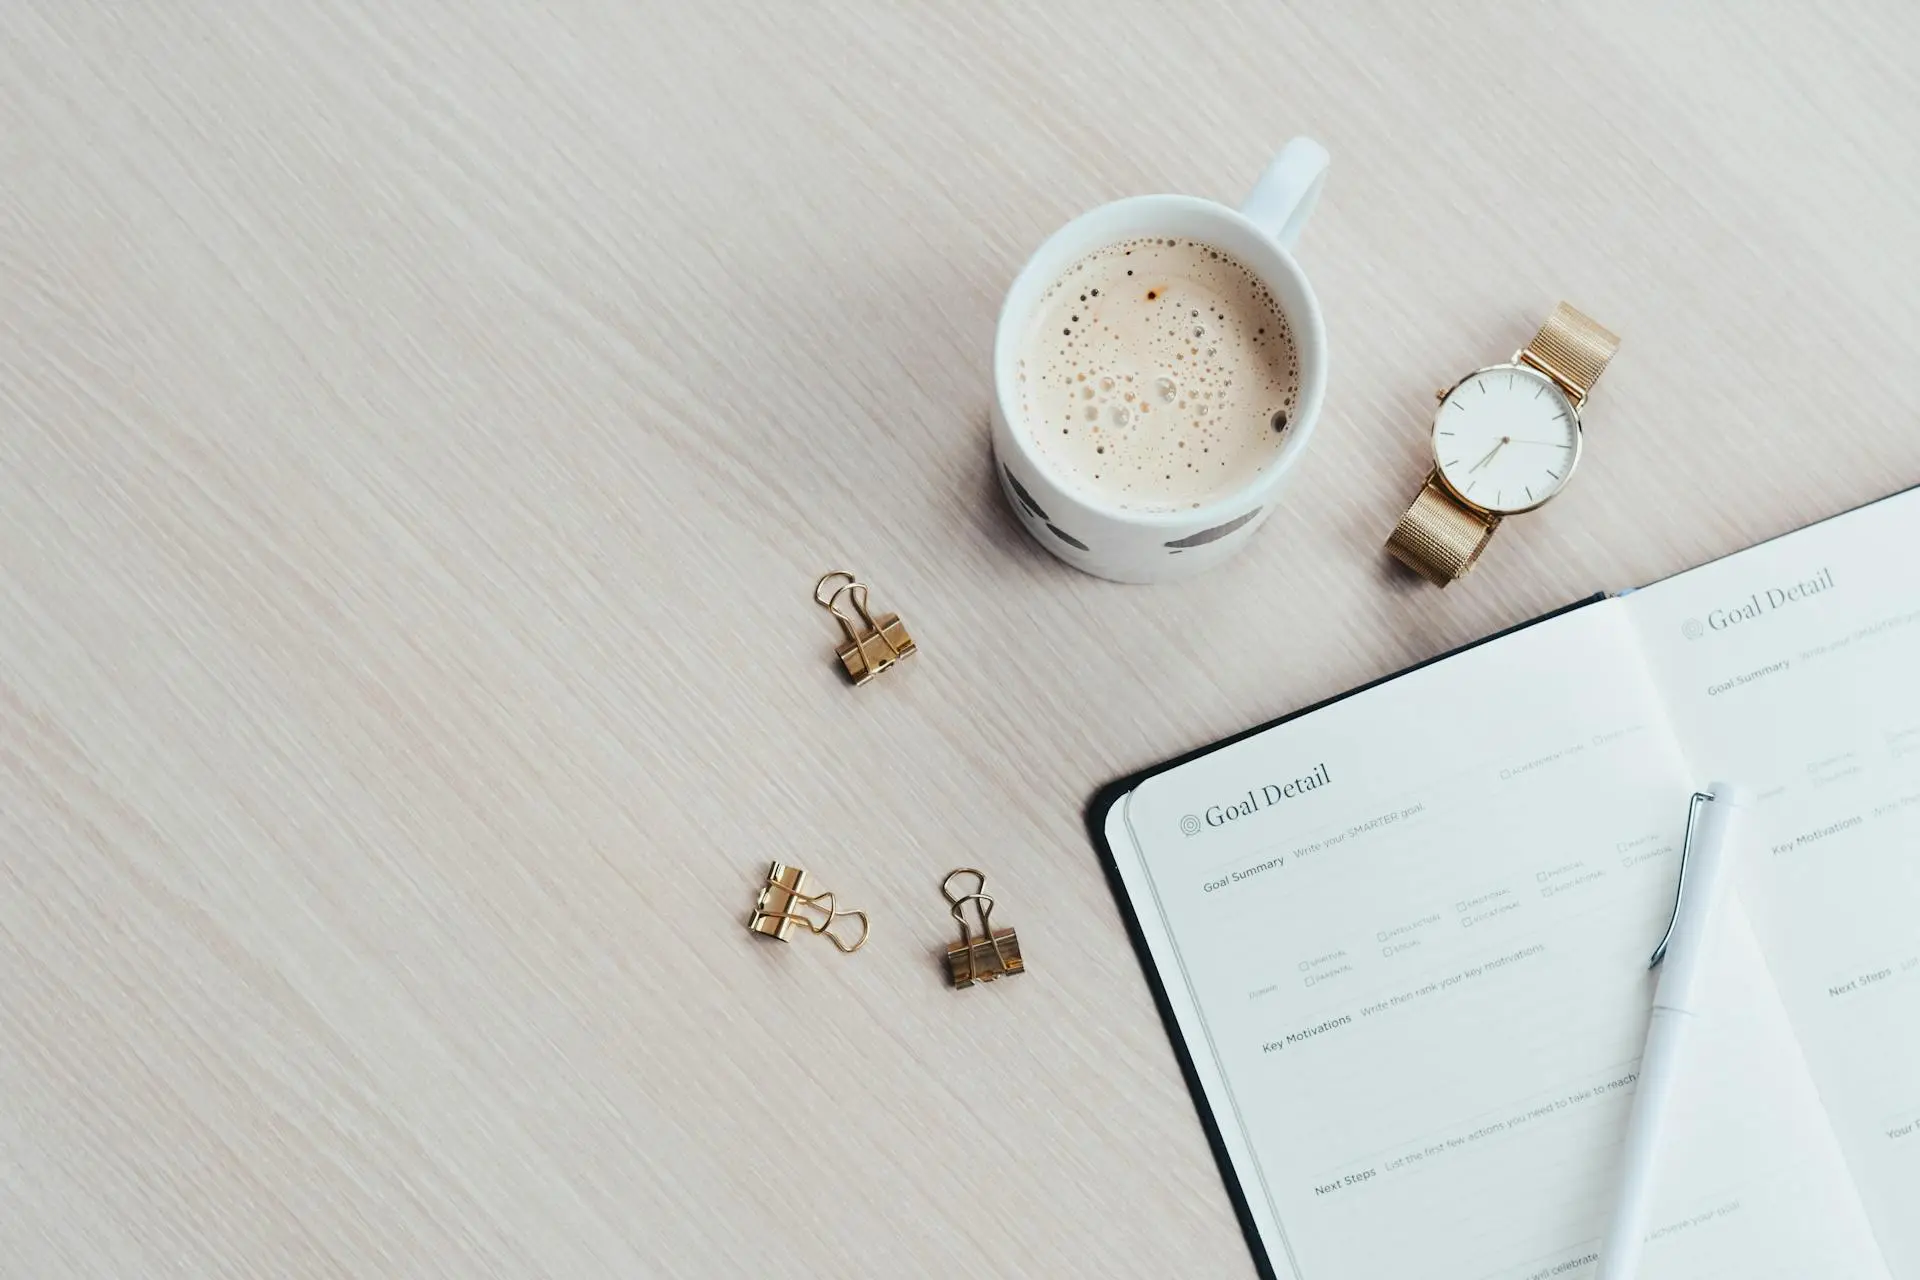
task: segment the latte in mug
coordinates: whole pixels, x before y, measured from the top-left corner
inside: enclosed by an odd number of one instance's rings
[[[1097,249],[1068,268],[1049,288],[1035,311],[1017,362],[1019,429],[1060,481],[1098,503],[1144,513],[1193,509],[1246,487],[1279,458],[1300,394],[1300,360],[1284,313],[1261,278],[1228,254],[1200,240],[1161,237],[1131,239]]]

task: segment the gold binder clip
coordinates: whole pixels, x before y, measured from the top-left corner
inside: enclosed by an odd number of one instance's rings
[[[833,571],[822,576],[816,584],[814,595],[816,602],[833,614],[843,630],[846,642],[836,649],[836,655],[854,684],[859,686],[917,650],[898,614],[873,615],[869,606],[868,588],[846,571]],[[844,580],[829,593],[825,588],[836,579]],[[851,615],[842,608],[846,606],[852,609]]]
[[[942,892],[951,905],[951,913],[960,926],[960,938],[946,952],[950,979],[956,989],[1024,972],[1024,964],[1015,930],[1011,928],[994,929],[991,923],[992,898],[984,894],[984,873],[974,868],[960,868],[948,874],[942,885]],[[976,939],[962,908],[969,902],[973,903],[979,919],[979,935]],[[973,876],[976,883],[970,893],[956,893],[953,883],[956,877]]]
[[[753,933],[788,942],[794,925],[798,924],[815,934],[826,936],[841,952],[851,954],[864,946],[870,929],[865,911],[837,909],[832,891],[815,895],[808,892],[808,878],[805,870],[776,862],[772,864],[748,921],[748,927]],[[849,945],[833,929],[836,921],[857,917],[860,927],[858,940]]]

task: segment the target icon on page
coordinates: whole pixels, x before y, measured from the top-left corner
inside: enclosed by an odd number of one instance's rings
[[[1197,815],[1189,814],[1182,817],[1180,821],[1180,828],[1184,836],[1190,837],[1198,834],[1202,829],[1202,819]]]

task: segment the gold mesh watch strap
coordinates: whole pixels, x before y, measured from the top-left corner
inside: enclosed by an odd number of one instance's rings
[[[1437,475],[1430,477],[1397,524],[1386,544],[1389,553],[1436,585],[1443,587],[1468,571],[1489,542],[1500,517],[1471,511],[1445,490]]]
[[[1559,385],[1577,405],[1585,399],[1619,347],[1619,338],[1590,318],[1563,301],[1559,303],[1535,336],[1518,354],[1519,360],[1538,369]]]

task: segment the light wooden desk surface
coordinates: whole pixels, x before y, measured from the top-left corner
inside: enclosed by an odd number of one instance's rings
[[[1920,8],[1898,0],[1828,4],[1415,5],[835,3],[126,4],[14,0],[0,32],[0,1276],[1248,1276],[1252,1266],[1079,816],[1096,784],[1587,593],[1648,580],[1920,479],[1912,345],[1920,329]],[[1335,353],[1326,417],[1280,513],[1241,560],[1190,585],[1125,589],[1074,574],[1025,540],[993,489],[986,445],[989,343],[1000,295],[1028,251],[1069,215],[1117,195],[1167,189],[1234,201],[1293,132],[1323,140],[1335,167],[1301,254],[1324,299]],[[1475,575],[1444,595],[1385,569],[1378,543],[1420,477],[1432,388],[1515,347],[1560,296],[1616,328],[1625,344],[1590,412],[1587,462],[1565,498],[1503,532]],[[844,564],[909,621],[923,653],[880,685],[850,692],[830,663],[831,621],[807,599],[815,575]],[[983,864],[1032,964],[1020,980],[957,995],[942,986],[943,873]],[[865,952],[756,942],[740,925],[767,861],[794,860],[875,916]]]

